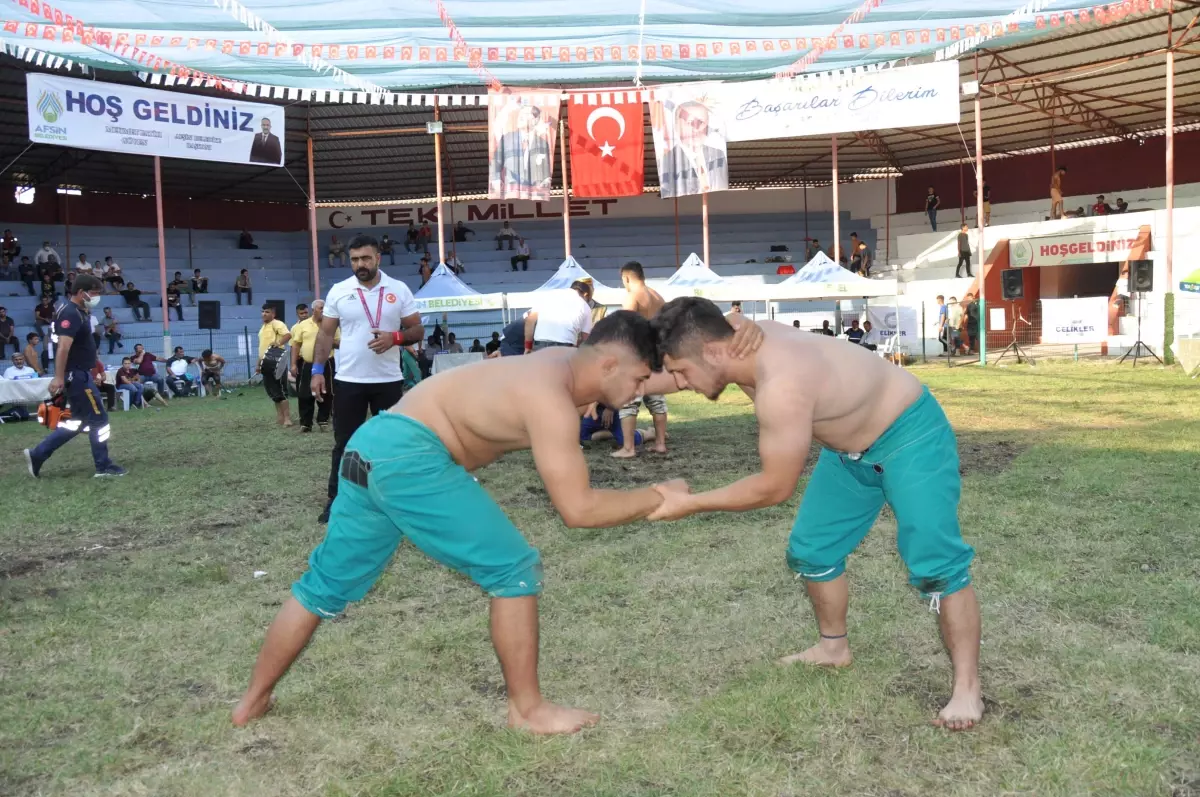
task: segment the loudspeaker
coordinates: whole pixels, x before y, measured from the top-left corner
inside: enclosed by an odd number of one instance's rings
[[[1153,261],[1149,260],[1136,260],[1130,262],[1130,290],[1136,292],[1152,292],[1154,284],[1154,276]]]
[[[201,300],[198,304],[198,309],[199,329],[204,329],[211,330],[215,329],[219,330],[221,326],[220,302],[213,300]]]
[[[269,299],[263,303],[274,308],[276,320],[282,321],[286,323],[285,312],[285,308],[286,306],[284,300],[278,299]]]
[[[1001,272],[1002,297],[1006,300],[1014,300],[1023,298],[1024,294],[1023,277],[1023,269],[1006,269]]]

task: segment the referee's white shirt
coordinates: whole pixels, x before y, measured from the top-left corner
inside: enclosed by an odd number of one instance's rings
[[[378,283],[371,289],[365,289],[356,277],[350,277],[332,286],[325,300],[324,315],[339,320],[342,340],[336,354],[336,380],[359,383],[383,383],[403,380],[400,347],[393,347],[381,355],[369,350],[368,345],[373,338],[373,328],[390,332],[401,330],[401,320],[418,312],[413,294],[403,282],[390,278],[380,270]],[[383,297],[381,318],[377,318],[378,326],[372,326],[364,309],[364,300],[373,318],[376,314],[381,292]]]
[[[590,334],[592,327],[591,309],[587,302],[573,289],[553,290],[545,299],[540,299],[534,308],[537,314],[537,318],[534,337],[535,342],[553,342],[575,346],[580,334]]]

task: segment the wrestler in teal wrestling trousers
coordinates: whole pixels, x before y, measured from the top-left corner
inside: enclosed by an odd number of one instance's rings
[[[946,416],[926,387],[921,394],[865,452],[846,453],[824,448],[808,481],[789,541],[787,556],[788,566],[807,581],[832,581],[844,572],[846,559],[870,530],[885,502],[891,506],[897,520],[899,552],[908,569],[910,582],[937,609],[941,599],[971,584],[969,569],[975,551],[962,539],[958,518],[961,485],[956,438]]]
[[[454,462],[441,440],[423,424],[402,415],[386,411],[366,422],[348,441],[340,470],[338,495],[332,506],[326,538],[311,554],[308,569],[293,586],[292,593],[304,608],[319,617],[330,618],[339,615],[348,603],[362,599],[384,570],[405,536],[420,550],[442,564],[471,578],[491,597],[509,598],[541,594],[543,577],[540,557],[471,474]]]

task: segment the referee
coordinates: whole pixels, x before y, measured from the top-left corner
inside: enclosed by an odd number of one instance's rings
[[[320,522],[328,522],[330,507],[336,497],[340,464],[344,449],[351,436],[367,419],[368,413],[379,414],[398,402],[404,390],[400,347],[423,340],[423,328],[413,295],[405,284],[379,271],[379,243],[373,236],[357,235],[347,244],[353,276],[333,285],[325,299],[324,314],[312,359],[310,391],[316,397],[326,396],[325,370],[338,329],[341,333],[333,392],[334,445],[328,487],[328,503],[319,517]]]
[[[90,373],[97,363],[96,343],[90,329],[89,310],[99,305],[103,292],[103,282],[94,276],[81,274],[73,281],[68,300],[56,314],[52,339],[58,342],[54,360],[55,372],[49,386],[50,395],[56,395],[65,389],[72,417],[62,421],[36,448],[23,450],[30,474],[37,479],[44,464],[56,450],[72,439],[81,431],[88,431],[97,477],[125,476],[125,469],[113,463],[109,456],[107,441],[110,435],[110,428],[102,397]]]

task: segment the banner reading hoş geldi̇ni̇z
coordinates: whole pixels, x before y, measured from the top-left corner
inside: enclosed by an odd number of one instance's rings
[[[489,199],[516,199],[545,200],[549,198],[554,162],[555,144],[561,95],[559,91],[539,90],[505,91],[489,93]]]
[[[729,174],[724,118],[717,109],[711,84],[693,84],[667,90],[658,89],[650,103],[650,111],[661,197],[666,198],[727,190]]]
[[[225,162],[279,166],[283,164],[285,120],[283,107],[33,73],[27,74],[29,137],[32,142],[106,151]]]
[[[643,106],[641,101],[595,105],[586,103],[571,103],[568,108],[571,154],[571,194],[580,197],[609,197],[642,195],[644,182],[644,139]],[[591,97],[601,97],[605,95],[581,95]]]

